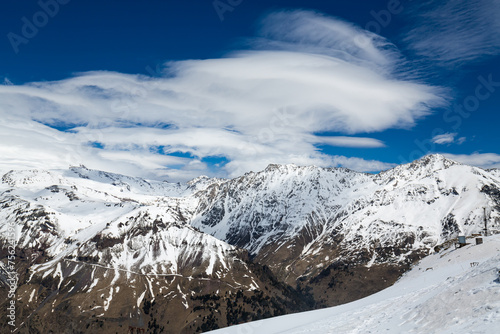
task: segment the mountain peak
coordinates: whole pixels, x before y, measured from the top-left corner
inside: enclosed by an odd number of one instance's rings
[[[448,165],[450,165],[459,164],[459,163],[453,160],[449,159],[443,155],[438,153],[433,153],[435,154],[429,154],[423,157],[416,161],[419,161],[426,165],[426,164],[439,162],[440,163],[444,163]]]
[[[270,163],[262,172],[266,172],[279,170],[285,172],[287,172],[299,170],[311,170],[324,169],[324,168],[316,166],[317,165],[299,165],[292,163],[286,164],[282,164]]]
[[[395,169],[408,168],[414,170],[419,169],[423,169],[431,171],[435,171],[445,169],[455,165],[460,165],[460,163],[450,159],[441,154],[430,154],[422,157],[408,164],[402,165],[395,167]]]
[[[296,166],[294,165],[286,165],[271,163],[263,170],[266,171],[273,171],[278,170],[284,167],[289,166]]]
[[[211,179],[207,176],[205,175],[201,175],[187,182],[188,185],[192,185],[202,181],[205,181]]]
[[[395,178],[401,178],[409,180],[433,174],[441,170],[445,170],[453,166],[457,166],[461,164],[448,158],[441,154],[430,154],[406,164],[399,165],[393,168],[378,174],[374,179],[381,180],[391,180]]]

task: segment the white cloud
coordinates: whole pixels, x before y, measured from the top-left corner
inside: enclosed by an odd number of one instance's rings
[[[455,138],[457,135],[457,133],[444,133],[446,134],[436,135],[436,136],[432,138],[432,142],[436,144],[442,145],[445,144],[450,144],[454,142],[455,142]]]
[[[366,148],[377,148],[387,146],[381,141],[376,139],[363,137],[357,137],[335,136],[323,136],[319,137],[315,137],[317,143],[322,144],[333,146],[345,147]]]
[[[445,101],[439,88],[406,79],[398,66],[400,55],[386,40],[342,21],[314,13],[297,11],[277,13],[264,20],[263,35],[256,50],[238,52],[220,59],[178,61],[166,64],[165,77],[155,78],[109,72],[88,72],[62,81],[34,83],[20,86],[0,86],[0,115],[6,123],[0,134],[2,155],[1,170],[12,166],[40,166],[65,168],[69,164],[84,164],[90,167],[153,178],[185,179],[203,173],[209,174],[203,159],[209,157],[225,157],[229,162],[222,167],[220,176],[236,176],[252,169],[260,169],[271,163],[315,164],[321,166],[343,166],[365,171],[385,169],[389,164],[323,154],[314,146],[320,143],[350,147],[383,147],[383,143],[371,138],[338,136],[325,139],[313,135],[320,132],[337,132],[345,134],[369,133],[394,128],[410,127]],[[58,131],[43,124],[55,127],[76,127],[70,132]],[[187,153],[186,158],[167,156],[179,152]],[[90,147],[90,143],[101,143],[103,148]]]
[[[457,161],[464,164],[480,167],[486,169],[496,168],[500,168],[500,155],[495,153],[474,153],[469,155],[463,154],[442,154],[450,159]]]
[[[458,0],[432,1],[415,3],[409,22],[416,22],[416,25],[411,28],[406,37],[410,47],[417,54],[438,62],[442,65],[452,67],[460,66],[469,62],[482,59],[486,57],[500,54],[500,0],[472,0],[468,1]]]
[[[437,135],[432,138],[432,142],[439,145],[442,145],[455,143],[459,145],[463,144],[467,139],[466,137],[462,137],[455,139],[457,137],[458,133],[444,133],[446,134]]]
[[[375,160],[367,160],[359,158],[353,157],[337,156],[332,157],[333,166],[343,167],[358,171],[371,172],[375,172],[385,170],[392,168],[397,165],[393,163],[386,163]]]
[[[300,50],[304,52],[326,55],[355,64],[386,72],[393,71],[399,64],[401,57],[397,48],[386,39],[343,20],[326,16],[316,12],[296,10],[298,11],[282,11],[273,13],[264,18],[261,33],[264,39],[256,43],[260,47],[266,49]]]

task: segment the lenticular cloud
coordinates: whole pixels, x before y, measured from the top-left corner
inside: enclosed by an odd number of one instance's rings
[[[383,147],[384,143],[364,137],[343,137],[326,139],[314,134],[320,132],[335,132],[351,135],[381,131],[391,128],[411,127],[418,119],[431,113],[433,108],[445,104],[440,89],[407,79],[400,68],[401,56],[395,47],[383,38],[338,19],[307,11],[276,12],[263,20],[260,34],[251,44],[253,49],[233,52],[225,58],[170,62],[165,64],[164,75],[158,78],[109,72],[89,72],[62,81],[0,87],[0,112],[8,122],[1,126],[2,143],[8,143],[19,127],[24,131],[38,132],[36,155],[29,140],[19,141],[19,149],[27,154],[30,167],[42,166],[48,155],[52,157],[51,164],[63,168],[70,164],[87,163],[91,167],[148,177],[181,180],[210,171],[206,161],[211,157],[224,157],[228,162],[218,168],[218,176],[234,176],[252,169],[264,168],[267,163],[315,164],[321,166],[349,165],[354,160],[340,156],[322,154],[316,145],[356,147]],[[366,171],[391,166],[384,163],[355,159],[356,169]],[[11,149],[2,146],[2,154],[8,158],[15,155]],[[18,167],[26,167],[27,161],[19,161]],[[12,161],[2,169],[13,167]]]

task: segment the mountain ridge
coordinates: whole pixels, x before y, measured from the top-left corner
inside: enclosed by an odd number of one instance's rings
[[[500,230],[500,177],[494,172],[457,163],[440,155],[434,155],[376,174],[359,173],[348,169],[272,164],[262,171],[248,173],[230,180],[201,176],[183,184],[148,180],[88,169],[83,166],[51,171],[11,171],[3,175],[0,185],[0,232],[4,232],[8,224],[15,224],[17,231],[19,270],[24,270],[20,286],[19,301],[38,316],[23,329],[46,329],[42,318],[63,306],[70,318],[81,312],[91,318],[77,317],[91,328],[102,325],[118,331],[117,319],[132,326],[172,332],[195,332],[290,312],[345,303],[376,292],[390,285],[417,260],[433,252],[437,246],[462,234],[480,233],[484,227],[484,208],[488,208],[489,227],[494,232]],[[149,313],[152,302],[159,307],[177,310],[171,315]],[[6,249],[6,240],[0,237],[0,250],[3,259]],[[204,306],[210,299],[212,307]]]

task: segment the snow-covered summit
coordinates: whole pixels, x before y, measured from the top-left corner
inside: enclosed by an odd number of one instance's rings
[[[397,179],[409,180],[429,176],[441,170],[445,170],[453,166],[462,165],[459,163],[451,160],[440,154],[431,154],[423,157],[410,163],[399,165],[391,169],[382,172],[376,175],[375,179],[383,181]]]

